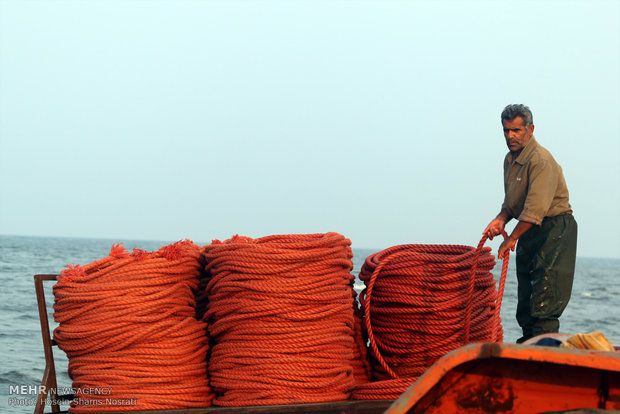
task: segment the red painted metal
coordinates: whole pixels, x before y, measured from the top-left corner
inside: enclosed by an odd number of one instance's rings
[[[620,353],[585,350],[572,350],[539,346],[490,343],[478,343],[459,348],[440,359],[388,408],[385,414],[420,413],[534,413],[590,408],[595,409],[620,409]]]

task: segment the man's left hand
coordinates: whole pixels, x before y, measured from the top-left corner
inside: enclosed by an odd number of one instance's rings
[[[507,237],[501,244],[498,251],[498,259],[504,259],[504,255],[505,255],[509,254],[509,250],[513,251],[515,250],[516,240],[514,240],[510,237]]]

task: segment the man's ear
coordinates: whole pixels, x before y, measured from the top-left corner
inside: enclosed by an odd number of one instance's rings
[[[528,128],[528,134],[531,135],[533,134],[534,130],[534,124],[531,124]]]

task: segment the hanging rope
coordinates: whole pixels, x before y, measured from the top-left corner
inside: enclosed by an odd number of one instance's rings
[[[505,284],[508,268],[510,251],[506,251],[506,253],[502,260],[502,266],[498,288],[498,294],[496,302],[492,333],[491,342],[501,342],[503,339],[500,314]],[[488,238],[485,234],[477,246],[477,251],[480,251]],[[502,235],[505,239],[509,238],[506,232],[502,231]],[[473,271],[475,271],[477,265],[477,261],[475,261]]]
[[[364,326],[369,339],[371,367],[375,382],[358,386],[353,394],[353,399],[395,399],[438,359],[447,353],[469,342],[482,341],[501,341],[503,336],[499,315],[508,261],[506,254],[498,293],[495,289],[495,280],[490,271],[496,264],[490,248],[484,248],[485,236],[476,248],[457,245],[423,245],[415,244],[395,246],[370,256],[366,259],[359,276],[366,286],[359,298],[364,312]]]
[[[54,331],[54,339],[69,358],[69,372],[76,394],[69,411],[75,413],[176,409],[210,406],[213,394],[207,384],[207,362],[208,341],[205,323],[196,319],[194,292],[198,285],[200,248],[189,241],[181,241],[151,253],[136,248],[131,255],[120,245],[113,246],[109,256],[84,266],[70,266],[62,271],[53,290],[55,298],[54,318],[60,324]]]
[[[348,399],[354,384],[368,382],[367,370],[362,363],[363,350],[359,315],[356,322],[350,241],[337,233],[269,236],[258,239],[236,236],[224,242],[215,241],[204,249],[205,268],[208,279],[205,285],[207,308],[202,319],[208,322],[213,345],[209,365],[209,378],[217,395],[213,405],[232,406],[266,405],[339,401]]]

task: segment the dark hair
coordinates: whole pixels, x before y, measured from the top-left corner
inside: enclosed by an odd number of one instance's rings
[[[507,120],[510,121],[514,119],[519,116],[523,118],[524,122],[524,126],[527,128],[533,124],[533,118],[532,113],[528,107],[524,105],[520,104],[510,104],[505,107],[501,114],[501,121]]]

